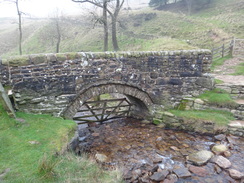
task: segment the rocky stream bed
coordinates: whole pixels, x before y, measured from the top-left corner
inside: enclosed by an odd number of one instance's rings
[[[183,182],[192,183],[244,183],[244,138],[240,137],[230,136],[222,134],[215,136],[200,135],[200,134],[163,129],[147,122],[129,118],[127,119],[118,119],[108,123],[100,124],[92,123],[89,127],[79,126],[79,151],[83,151],[87,152],[97,160],[97,162],[102,164],[105,169],[112,169],[117,167],[122,171],[125,182],[155,183],[159,182],[164,183],[179,183]]]

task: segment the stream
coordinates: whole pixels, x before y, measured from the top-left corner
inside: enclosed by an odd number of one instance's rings
[[[194,133],[162,129],[150,123],[130,118],[126,118],[124,119],[116,119],[112,121],[101,124],[92,123],[85,129],[81,124],[79,127],[79,144],[81,151],[87,152],[103,165],[104,168],[109,170],[117,167],[122,171],[125,182],[136,182],[149,183],[160,182],[160,178],[153,180],[152,175],[156,172],[161,172],[161,175],[165,175],[163,182],[183,182],[196,183],[200,182],[205,183],[227,183],[232,182],[243,183],[243,180],[238,180],[233,178],[229,175],[228,170],[219,167],[214,163],[210,161],[202,166],[198,166],[202,172],[198,173],[193,170],[198,168],[187,161],[187,156],[192,153],[202,150],[207,150],[211,151],[211,147],[216,144],[223,144],[227,146],[229,154],[228,158],[232,164],[230,167],[243,173],[244,167],[244,138],[232,136],[228,136],[222,140],[217,140],[212,136],[201,135]],[[175,169],[182,170],[182,176],[177,174]],[[190,171],[184,176],[185,169]]]

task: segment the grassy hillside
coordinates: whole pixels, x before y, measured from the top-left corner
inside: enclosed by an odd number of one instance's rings
[[[160,11],[149,8],[141,10],[123,10],[120,16],[118,25],[118,37],[120,49],[124,51],[165,50],[204,48],[210,49],[214,46],[219,44],[224,40],[230,40],[233,36],[241,38],[244,38],[244,4],[243,0],[213,0],[213,4],[207,8],[203,9],[188,16],[184,12],[185,10],[181,7],[173,7],[166,11]],[[60,52],[93,51],[103,51],[103,27],[98,24],[94,27],[94,23],[90,17],[82,16],[77,16],[62,20],[62,38]],[[44,53],[55,52],[56,40],[54,36],[55,32],[54,23],[49,20],[26,22],[24,29],[23,53],[26,54],[46,52]],[[17,41],[18,35],[16,25],[1,26],[0,29],[0,56],[4,57],[18,54]],[[108,50],[112,50],[112,45],[110,41]],[[5,25],[8,23],[5,21]]]

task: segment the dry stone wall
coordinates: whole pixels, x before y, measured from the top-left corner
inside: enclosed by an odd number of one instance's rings
[[[213,88],[213,81],[208,75],[212,59],[210,50],[193,50],[183,51],[141,52],[116,52],[94,53],[73,53],[32,55],[12,58],[3,60],[0,65],[1,70],[0,75],[0,79],[3,84],[12,86],[15,100],[19,110],[34,113],[50,113],[58,116],[62,114],[76,99],[80,99],[79,95],[84,93],[90,87],[101,85],[109,86],[114,84],[122,86],[132,87],[131,91],[126,91],[133,97],[140,99],[135,92],[135,88],[147,94],[153,104],[160,105],[165,107],[172,106],[181,100],[182,98],[196,96],[205,90]],[[120,94],[124,91],[120,89]]]

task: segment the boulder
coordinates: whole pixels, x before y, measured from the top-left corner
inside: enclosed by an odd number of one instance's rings
[[[201,150],[203,151],[199,151],[195,153],[190,154],[188,157],[188,161],[192,162],[193,164],[201,166],[202,165],[206,163],[213,157],[213,153],[209,151],[205,150]]]

